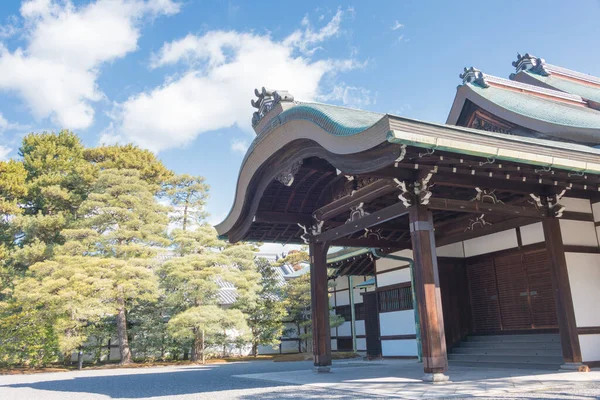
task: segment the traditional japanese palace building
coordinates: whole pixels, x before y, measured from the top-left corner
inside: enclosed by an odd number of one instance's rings
[[[215,228],[232,242],[243,240],[308,244],[311,256],[314,363],[323,371],[331,364],[331,349],[363,349],[373,356],[421,357],[427,380],[443,380],[449,362],[574,368],[600,361],[600,246],[600,150],[594,147],[600,144],[600,79],[546,63],[543,59],[526,54],[514,61],[515,72],[507,79],[490,76],[474,68],[465,69],[446,124],[429,123],[396,116],[315,103],[298,102],[286,91],[257,90],[252,123],[257,135],[241,166],[232,212]],[[350,322],[331,330],[329,324],[329,305]],[[330,246],[344,246],[344,250],[328,254]],[[336,283],[328,294],[328,280]]]

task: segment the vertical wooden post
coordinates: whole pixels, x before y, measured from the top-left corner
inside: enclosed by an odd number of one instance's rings
[[[310,261],[311,296],[312,314],[312,329],[314,364],[316,372],[328,372],[331,364],[331,338],[329,314],[328,284],[327,279],[327,254],[328,244],[311,242],[309,245]]]
[[[409,218],[414,262],[414,278],[420,322],[422,355],[425,376],[424,380],[429,380],[435,382],[444,381],[449,378],[443,374],[448,366],[439,280],[432,214],[425,206],[416,205],[409,208]]]
[[[546,248],[548,252],[550,261],[550,269],[560,335],[563,357],[566,364],[562,367],[569,368],[569,364],[580,364],[582,359],[577,329],[570,285],[563,242],[560,227],[560,219],[553,217],[548,217],[543,220],[543,227],[545,238]]]

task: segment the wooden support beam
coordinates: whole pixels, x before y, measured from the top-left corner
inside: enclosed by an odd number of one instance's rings
[[[394,241],[382,239],[370,238],[348,238],[344,237],[337,240],[332,241],[330,244],[333,246],[354,247],[373,248],[390,248],[395,249],[395,251],[401,250],[405,248],[409,248],[411,244],[407,243]]]
[[[290,213],[278,212],[270,212],[260,211],[255,215],[254,222],[260,223],[281,224],[292,224],[294,225],[299,223],[303,225],[308,226],[312,225],[314,221],[311,215]]]
[[[313,347],[314,365],[319,373],[328,371],[331,364],[331,339],[329,315],[328,281],[327,272],[327,252],[329,245],[325,243],[316,243],[312,240],[309,246],[310,261],[311,299],[311,307]]]
[[[350,208],[358,205],[361,203],[367,203],[393,191],[397,190],[396,184],[392,180],[382,179],[367,185],[357,190],[353,194],[349,194],[330,203],[316,210],[313,214],[319,221],[325,221],[342,214],[350,212]]]
[[[432,213],[424,206],[419,205],[410,207],[409,216],[414,262],[414,280],[419,316],[423,366],[426,374],[443,374],[447,369],[448,365],[439,279],[436,251],[436,245],[434,235]],[[432,380],[436,381],[440,377],[432,376]]]
[[[458,200],[438,198],[431,198],[427,207],[432,210],[454,211],[458,212],[477,213],[496,215],[503,215],[516,217],[543,218],[547,215],[546,210],[542,208],[538,209],[532,206],[518,206],[499,203],[494,204],[490,203],[485,203],[474,201]]]
[[[314,239],[316,243],[320,243],[331,242],[367,228],[381,224],[409,213],[401,202],[398,202],[393,205],[363,217],[355,221],[345,223],[345,224],[317,235]]]
[[[561,233],[559,219],[550,217],[543,220],[543,227],[545,238],[546,248],[548,252],[550,263],[550,269],[560,335],[563,358],[566,363],[582,363],[582,358],[576,323],[568,272],[567,267],[563,241]]]
[[[512,218],[478,229],[464,231],[468,225],[467,223],[463,222],[464,225],[457,229],[457,227],[448,225],[450,228],[442,229],[436,229],[436,242],[438,246],[442,246],[491,234],[537,222],[539,220],[528,218]]]

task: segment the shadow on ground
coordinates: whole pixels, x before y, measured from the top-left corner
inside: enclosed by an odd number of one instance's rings
[[[76,377],[68,379],[6,385],[11,388],[29,388],[50,391],[98,394],[107,396],[111,398],[145,398],[159,396],[192,394],[199,393],[214,392],[226,390],[238,390],[269,387],[290,386],[288,384],[273,382],[266,382],[252,379],[234,378],[227,376],[214,376],[209,369],[194,368],[193,370],[181,370],[170,372],[142,373],[127,375],[116,375],[85,377]]]

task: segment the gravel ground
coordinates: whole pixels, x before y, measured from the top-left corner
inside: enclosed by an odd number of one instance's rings
[[[0,400],[67,400],[110,399],[144,399],[153,398],[185,400],[192,399],[209,399],[213,400],[232,399],[335,399],[342,400],[364,398],[364,396],[358,397],[349,392],[309,388],[252,379],[235,378],[231,375],[249,374],[264,372],[279,372],[311,369],[312,362],[288,362],[276,363],[268,361],[223,364],[213,364],[204,366],[165,367],[151,368],[96,370],[22,375],[0,376]],[[375,399],[382,397],[371,397]]]
[[[275,363],[268,361],[257,361],[244,363],[216,364],[205,366],[191,366],[127,369],[94,370],[24,375],[0,376],[0,400],[53,400],[142,399],[155,398],[180,400],[201,399],[219,400],[224,399],[283,399],[287,400],[300,399],[380,399],[384,397],[366,397],[362,394],[345,391],[291,385],[268,381],[235,377],[233,375],[289,371],[293,375],[295,371],[311,369],[311,362],[293,362]],[[516,394],[493,397],[493,399],[595,399],[600,399],[600,382],[574,384],[567,390],[549,390],[538,392],[524,392]]]

